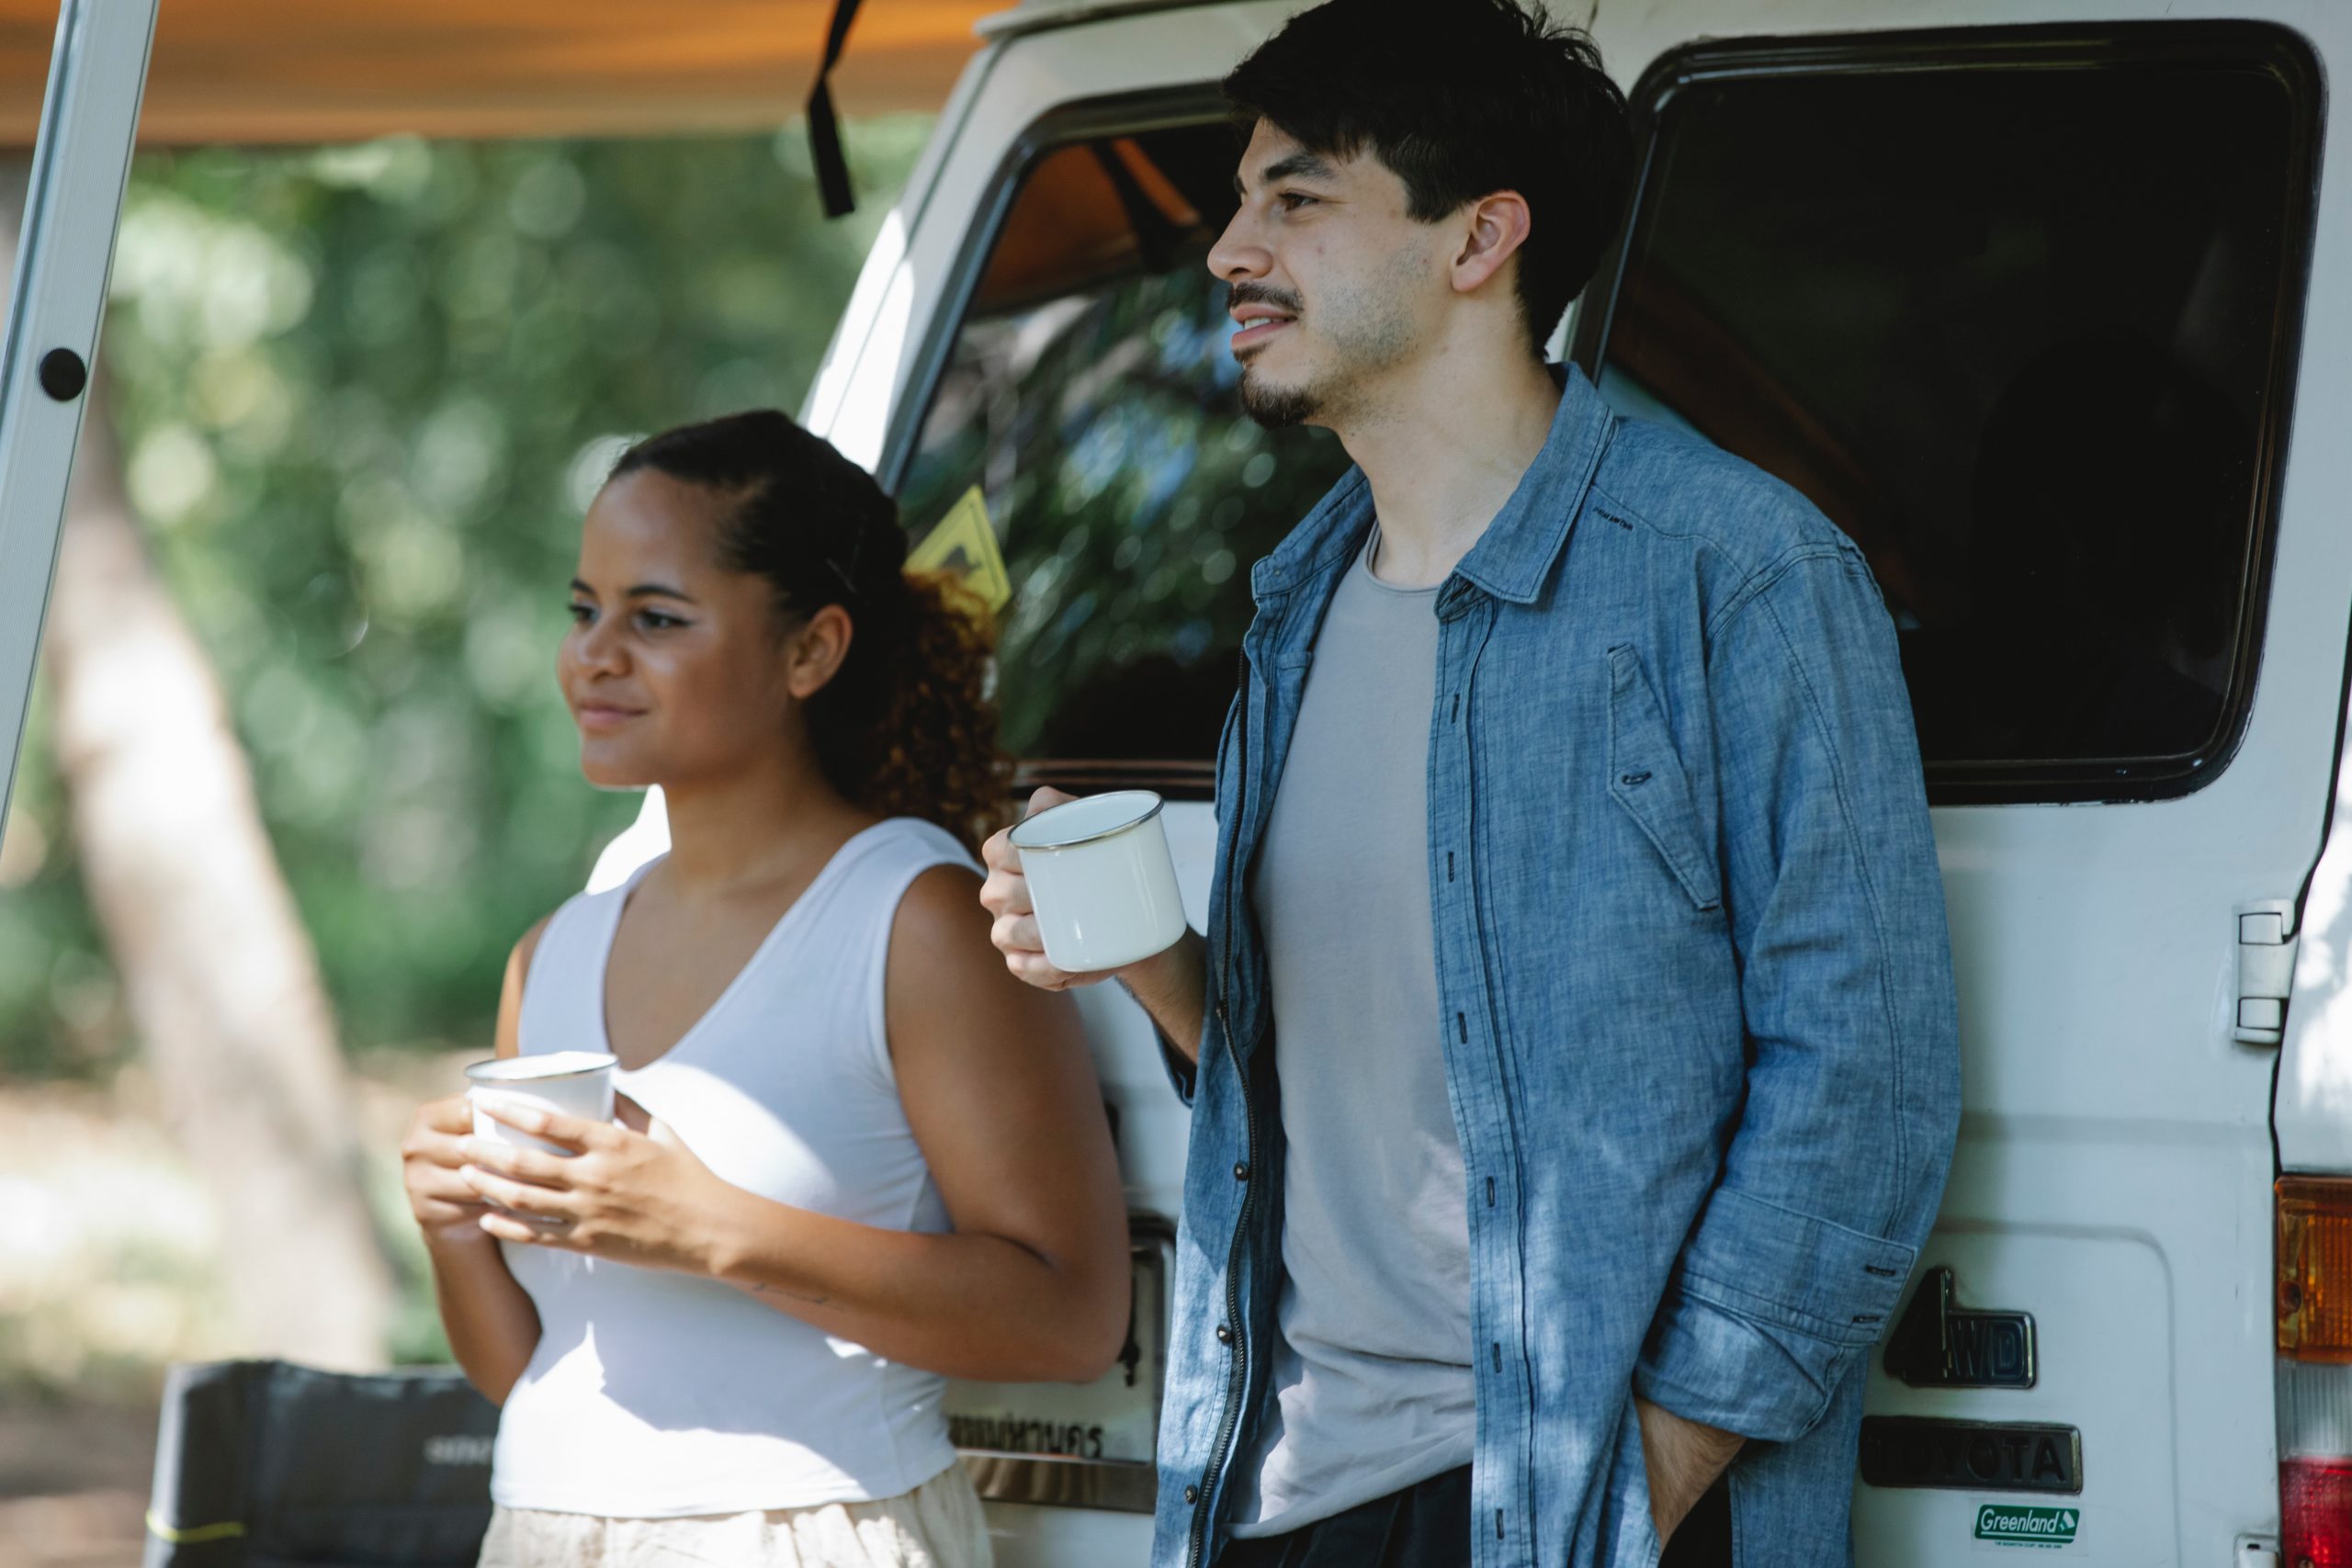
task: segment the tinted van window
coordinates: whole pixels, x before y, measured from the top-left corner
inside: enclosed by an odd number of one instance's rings
[[[984,496],[1013,588],[999,649],[1005,745],[1040,777],[1075,784],[1125,778],[1181,793],[1204,793],[1251,610],[1247,574],[1346,468],[1339,445],[1319,430],[1262,431],[1239,412],[1223,286],[1205,270],[1206,253],[1231,216],[1238,143],[1223,119],[1054,145],[1023,168],[952,342],[899,493],[908,526],[920,538],[976,485]]]
[[[1804,490],[1863,547],[1895,613],[1929,780],[1940,798],[2071,798],[2179,793],[2226,756],[2251,682],[2265,538],[2260,521],[2283,419],[2309,189],[2301,148],[2312,106],[2296,59],[2269,29],[2154,29],[2095,40],[1973,36],[1692,53],[1652,74],[1645,95],[1652,126],[1641,193],[1613,292],[1583,323],[1583,358],[1626,412],[1680,423]]]

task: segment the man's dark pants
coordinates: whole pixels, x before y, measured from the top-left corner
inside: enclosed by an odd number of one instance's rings
[[[1464,1466],[1286,1535],[1231,1542],[1217,1558],[1216,1568],[1465,1568],[1470,1560],[1470,1467]],[[1659,1568],[1727,1568],[1731,1562],[1728,1491],[1719,1483],[1696,1506],[1669,1541]]]

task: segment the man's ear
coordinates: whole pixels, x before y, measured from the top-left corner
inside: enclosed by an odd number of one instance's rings
[[[786,688],[795,700],[806,702],[837,675],[849,649],[854,629],[846,610],[835,604],[820,608],[788,638],[784,650]]]
[[[1451,281],[1458,293],[1471,293],[1487,284],[1523,245],[1531,230],[1531,214],[1525,199],[1515,191],[1503,190],[1481,198],[1468,207],[1463,243],[1451,265]]]

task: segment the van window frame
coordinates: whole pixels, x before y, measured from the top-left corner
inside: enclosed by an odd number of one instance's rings
[[[1033,118],[1007,147],[969,222],[887,430],[876,473],[884,491],[895,497],[900,492],[921,447],[922,436],[988,265],[1026,178],[1046,158],[1068,146],[1105,137],[1230,122],[1231,111],[1216,81],[1204,81],[1064,101]],[[1060,765],[1056,758],[1014,758],[1016,794],[1046,784],[1069,789],[1150,788],[1171,801],[1214,801],[1215,761],[1169,758],[1114,764]],[[1247,591],[1246,563],[1235,580]]]
[[[1756,36],[1700,41],[1668,51],[1648,66],[1629,96],[1638,164],[1626,218],[1581,299],[1570,343],[1570,359],[1597,385],[1628,256],[1653,189],[1662,115],[1685,87],[1730,80],[2030,69],[2086,72],[2190,64],[2256,69],[2278,78],[2289,96],[2288,165],[2263,415],[2256,427],[2248,565],[2242,589],[2238,636],[2220,720],[2204,746],[2188,756],[2118,763],[2105,760],[1928,761],[1924,770],[1930,806],[2153,802],[2178,798],[2203,787],[2226,770],[2245,739],[2267,627],[2279,490],[2291,427],[2318,201],[2317,148],[2324,130],[2325,98],[2319,64],[2307,39],[2285,27],[2262,21],[2190,21],[1923,29],[1819,37]]]
[[[1231,117],[1215,82],[1199,83],[1067,101],[1034,118],[1007,147],[959,245],[939,301],[888,425],[876,473],[884,490],[895,496],[902,486],[921,446],[922,434],[980,283],[1025,178],[1045,158],[1070,144],[1104,137],[1214,123]]]

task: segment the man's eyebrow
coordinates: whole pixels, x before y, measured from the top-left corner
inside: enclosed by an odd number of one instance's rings
[[[1261,173],[1261,185],[1266,185],[1295,177],[1326,179],[1333,176],[1337,170],[1329,159],[1309,151],[1301,151],[1287,155],[1267,165]],[[1234,182],[1236,195],[1246,197],[1247,192],[1238,171]]]
[[[697,603],[691,596],[674,587],[656,582],[642,582],[632,585],[624,591],[624,596],[632,598],[655,596],[672,598],[689,604]],[[571,581],[571,586],[573,592],[594,595],[594,590],[582,581],[576,578]]]

